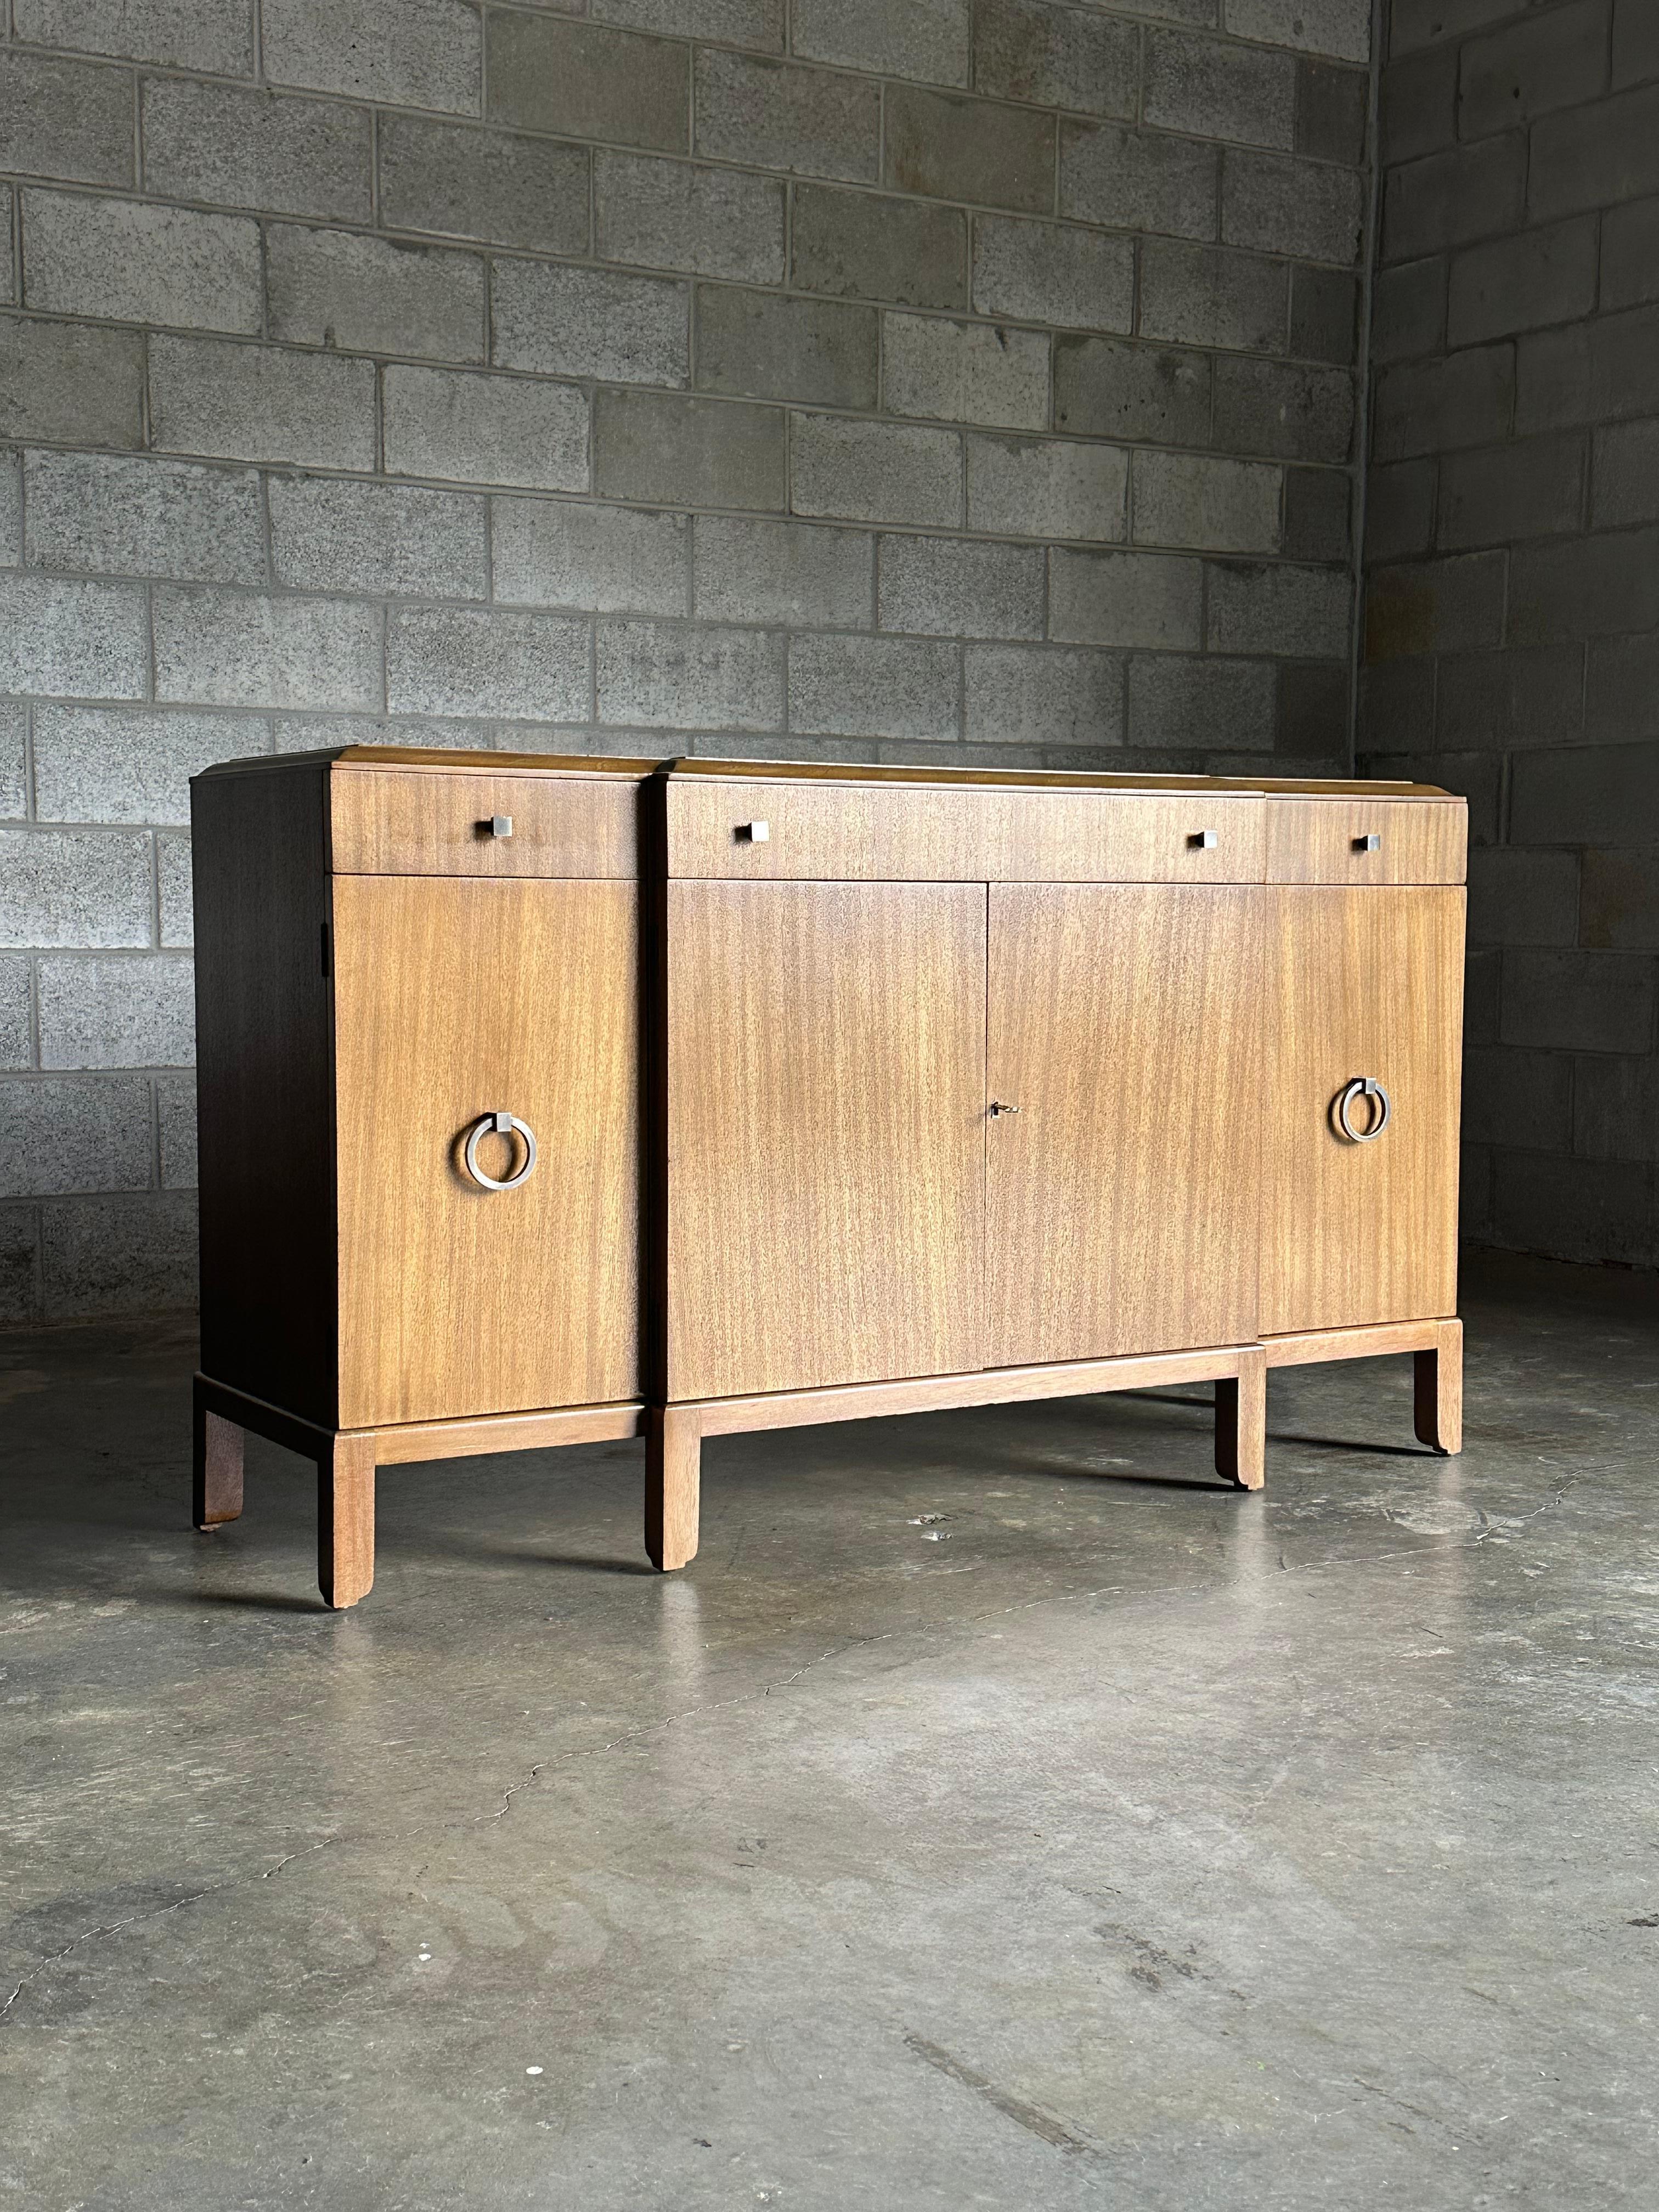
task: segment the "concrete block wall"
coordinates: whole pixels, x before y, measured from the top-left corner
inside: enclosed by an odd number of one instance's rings
[[[1659,1265],[1659,6],[1656,0],[1395,1],[1380,85],[1382,208],[1372,331],[1374,408],[1367,480],[1365,659],[1358,738],[1362,772],[1415,774],[1468,793],[1472,822],[1464,1190],[1467,1233],[1475,1240],[1577,1259]]]
[[[1356,356],[1368,171],[1370,0],[1135,0],[1123,6],[1009,0],[0,0],[0,1315],[58,1316],[188,1301],[193,1266],[188,776],[216,758],[365,739],[495,748],[1335,772],[1348,758]]]

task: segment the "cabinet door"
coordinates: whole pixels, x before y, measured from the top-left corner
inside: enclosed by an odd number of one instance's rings
[[[1261,1329],[1270,1334],[1451,1315],[1455,1302],[1455,1231],[1464,893],[1455,889],[1306,887],[1273,890],[1268,967],[1266,1152],[1262,1229]],[[1380,1082],[1390,1102],[1388,1125],[1374,1140],[1352,1142],[1337,1127],[1335,1104],[1353,1079]],[[1351,1119],[1362,1135],[1377,1110],[1374,1103],[1356,1100]]]
[[[636,890],[632,884],[340,876],[333,883],[341,1425],[367,1425],[613,1401],[637,1388]],[[520,1188],[494,1193],[476,1183],[463,1164],[465,1137],[481,1116],[502,1109],[528,1123],[538,1143],[538,1165]],[[477,1155],[484,1173],[502,1179],[522,1162],[507,1139],[489,1133]]]
[[[989,896],[989,1098],[1018,1111],[993,1115],[987,1127],[988,1364],[1014,1364],[1251,1341],[1256,1334],[1255,1247],[1259,1154],[1261,890],[1165,886],[992,885]]]
[[[983,885],[690,882],[667,886],[667,1395],[674,1400],[968,1370],[980,1364],[984,1085],[985,892]]]

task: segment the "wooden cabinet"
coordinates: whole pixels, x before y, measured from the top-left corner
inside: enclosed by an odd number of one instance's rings
[[[309,1455],[319,1472],[319,1579],[330,1603],[355,1603],[371,1582],[377,1465],[644,1434],[647,1546],[659,1566],[682,1565],[696,1550],[701,1440],[710,1435],[919,1408],[1213,1380],[1218,1471],[1244,1488],[1261,1484],[1269,1366],[1398,1350],[1417,1355],[1419,1437],[1455,1449],[1462,1336],[1453,1311],[1463,805],[1417,787],[580,760],[356,749],[210,769],[195,783],[204,1370],[197,1382],[196,1521],[211,1528],[241,1510],[241,1434],[251,1426]]]

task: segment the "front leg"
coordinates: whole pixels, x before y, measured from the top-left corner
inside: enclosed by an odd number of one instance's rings
[[[647,1409],[645,1540],[649,1558],[660,1572],[684,1567],[696,1555],[699,1540],[701,1427],[695,1407],[653,1406]]]
[[[1462,1407],[1463,1334],[1462,1321],[1451,1318],[1438,1324],[1436,1346],[1414,1353],[1414,1427],[1419,1442],[1442,1454],[1453,1456],[1462,1451]]]
[[[192,1521],[197,1529],[205,1531],[240,1516],[243,1509],[245,1432],[239,1425],[210,1409],[206,1401],[203,1378],[198,1376],[193,1382],[193,1484]]]
[[[375,1438],[372,1433],[335,1434],[319,1459],[319,1584],[325,1604],[335,1610],[356,1606],[373,1586],[374,1569],[374,1516]]]
[[[1242,1352],[1237,1376],[1221,1378],[1215,1383],[1215,1466],[1218,1473],[1243,1490],[1261,1490],[1265,1481],[1267,1352],[1259,1346]]]

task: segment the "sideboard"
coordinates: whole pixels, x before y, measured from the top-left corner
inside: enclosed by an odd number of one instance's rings
[[[357,746],[222,764],[194,779],[203,1359],[195,1394],[195,1522],[208,1529],[240,1514],[246,1430],[300,1450],[319,1468],[320,1589],[339,1607],[371,1587],[376,1467],[644,1434],[647,1550],[661,1570],[695,1555],[704,1437],[902,1412],[1213,1380],[1218,1474],[1244,1490],[1262,1484],[1269,1367],[1411,1351],[1419,1440],[1460,1449],[1462,1334],[1454,1305],[1466,822],[1463,800],[1424,786],[465,754]]]

